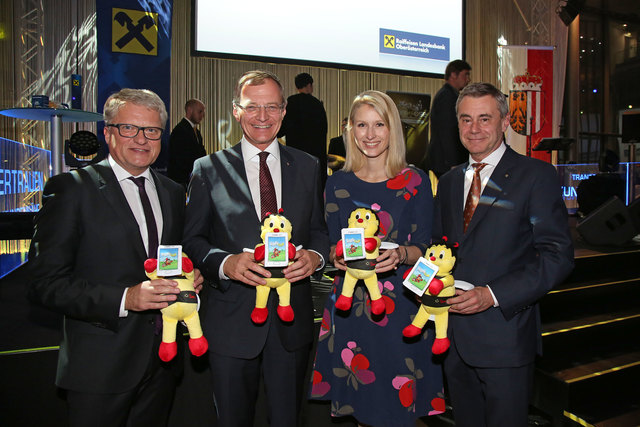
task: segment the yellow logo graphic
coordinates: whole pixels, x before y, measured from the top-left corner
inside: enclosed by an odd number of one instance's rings
[[[384,35],[384,47],[387,48],[395,48],[395,36],[391,35]]]
[[[72,79],[72,86],[80,86],[80,82],[79,79]]]
[[[112,26],[112,52],[130,53],[157,56],[158,30],[158,14],[136,10],[112,8],[113,17]]]

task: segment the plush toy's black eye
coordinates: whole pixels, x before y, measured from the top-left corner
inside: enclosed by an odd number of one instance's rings
[[[428,257],[433,257],[434,255],[434,251],[430,251],[428,254]]]
[[[368,221],[371,217],[370,213],[366,213],[365,219],[366,218]]]
[[[269,228],[274,228],[274,223],[272,220],[269,224]]]
[[[285,228],[285,224],[283,220],[280,224],[280,228]]]
[[[357,213],[355,217],[355,219],[360,219],[360,213]]]

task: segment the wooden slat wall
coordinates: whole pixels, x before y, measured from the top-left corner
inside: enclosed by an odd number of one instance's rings
[[[329,124],[329,137],[338,135],[341,118],[347,115],[353,97],[364,90],[374,89],[383,91],[390,90],[435,94],[442,84],[442,79],[404,76],[359,71],[251,62],[200,57],[191,57],[191,0],[174,0],[170,123],[175,124],[183,117],[183,106],[187,99],[194,97],[201,99],[207,106],[206,117],[201,129],[205,142],[207,151],[211,152],[237,142],[241,136],[241,130],[231,115],[231,103],[235,81],[243,72],[257,68],[265,69],[276,73],[282,81],[287,96],[295,93],[294,76],[301,72],[307,72],[314,77],[314,95],[324,102]],[[497,40],[502,35],[511,44],[525,44],[529,42],[530,34],[512,0],[466,0],[466,56],[473,69],[472,80],[497,83]],[[530,1],[517,0],[526,16],[530,15]],[[550,4],[555,0],[548,0]]]
[[[231,103],[234,84],[238,77],[247,70],[261,68],[275,72],[281,79],[287,96],[295,93],[294,76],[300,72],[309,72],[315,79],[315,95],[324,102],[329,122],[329,137],[338,135],[341,118],[347,115],[353,97],[361,91],[370,89],[402,91],[435,94],[442,84],[442,79],[414,77],[359,71],[217,59],[202,57],[191,57],[191,0],[173,0],[170,121],[172,126],[182,118],[184,102],[191,97],[200,98],[207,106],[206,117],[201,127],[208,153],[237,142],[242,134],[231,114]],[[533,1],[546,1],[551,9],[555,10],[556,0],[466,0],[466,59],[473,66],[472,80],[497,83],[497,40],[501,35],[511,44],[528,44],[531,37],[514,3],[518,2],[526,17],[530,17]],[[95,20],[95,0],[48,0],[45,4],[45,22],[43,39],[45,43],[45,61],[42,74],[52,76],[47,92],[55,94],[62,100],[68,100],[68,74],[75,70],[75,47],[63,43],[70,37],[76,22],[90,26]],[[21,92],[16,37],[11,22],[21,0],[1,1],[1,20],[10,31],[9,37],[0,41],[0,53],[6,65],[0,75],[1,108],[10,108],[18,105],[17,95]],[[95,28],[91,33],[94,41],[81,41],[79,70],[84,79],[84,109],[99,111],[103,107],[95,105],[96,66],[95,59]],[[2,119],[0,123],[0,135],[18,140],[11,121]]]

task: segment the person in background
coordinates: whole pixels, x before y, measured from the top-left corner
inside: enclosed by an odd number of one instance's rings
[[[282,122],[278,137],[285,137],[287,146],[296,148],[315,156],[320,161],[321,173],[321,184],[325,185],[327,174],[327,131],[328,127],[326,113],[322,102],[312,95],[314,89],[312,76],[307,73],[300,73],[295,78],[295,83],[298,93],[287,98],[287,113]]]
[[[455,107],[459,91],[469,84],[471,67],[468,63],[462,60],[454,60],[448,64],[445,70],[445,83],[433,99],[430,116],[430,142],[426,158],[427,170],[433,171],[438,178],[453,167],[465,162],[468,156],[468,152],[462,144],[459,135]]]
[[[171,133],[169,144],[169,160],[167,172],[169,178],[181,184],[186,188],[193,168],[193,164],[195,160],[206,155],[206,151],[204,147],[202,135],[197,127],[203,119],[205,114],[205,105],[199,100],[195,99],[191,99],[185,103],[185,116],[174,128]]]
[[[348,118],[346,117],[342,119],[341,128],[341,135],[335,137],[330,139],[330,140],[327,158],[329,168],[335,171],[342,168],[344,164],[346,155],[346,143],[345,139],[346,133],[346,127],[348,123]]]

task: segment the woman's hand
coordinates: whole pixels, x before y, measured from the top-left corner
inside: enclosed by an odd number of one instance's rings
[[[345,271],[346,271],[347,267],[343,257],[337,257],[336,254],[336,245],[332,245],[329,258],[333,265],[340,270]]]
[[[396,269],[400,264],[406,260],[405,253],[405,249],[400,246],[394,249],[382,250],[380,254],[376,259],[377,264],[375,270],[377,274]]]

